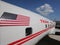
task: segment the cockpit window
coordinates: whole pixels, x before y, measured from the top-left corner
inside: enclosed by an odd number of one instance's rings
[[[16,14],[8,13],[9,12],[4,12],[0,18],[5,19],[9,19],[16,20],[17,16]]]

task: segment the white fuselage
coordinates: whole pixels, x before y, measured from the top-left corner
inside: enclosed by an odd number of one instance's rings
[[[32,12],[28,10],[24,9],[20,7],[15,6],[11,4],[1,1],[0,2],[1,7],[0,10],[0,16],[5,12],[13,13],[16,14],[30,17],[30,19],[29,26],[0,26],[0,45],[19,45],[17,44],[24,45],[34,45],[35,44],[40,40],[46,35],[48,34],[52,34],[53,31],[54,33],[54,28],[53,26],[52,28],[53,24],[52,25],[51,27],[51,23],[49,22],[53,22],[52,23],[54,22],[50,20],[46,18],[45,18],[42,16],[38,14]],[[30,35],[26,36],[26,28],[30,28],[28,27],[32,28],[32,33]],[[44,21],[43,23],[41,20],[45,20]],[[48,23],[44,22],[47,21],[48,21]],[[47,24],[47,28],[46,26]],[[50,26],[48,26],[49,24]],[[25,39],[24,40],[24,38],[25,38]],[[19,42],[19,40],[20,40],[20,41]]]

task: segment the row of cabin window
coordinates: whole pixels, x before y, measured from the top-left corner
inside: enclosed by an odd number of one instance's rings
[[[31,30],[33,30],[32,27],[29,27],[25,29],[26,31],[25,30],[26,36],[27,36],[31,34],[32,34],[33,31]],[[45,28],[49,27],[47,26],[49,25],[45,25]]]

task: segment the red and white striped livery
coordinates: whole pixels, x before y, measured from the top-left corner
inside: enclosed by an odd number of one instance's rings
[[[3,1],[0,1],[0,6],[1,4],[0,9],[0,45],[34,45],[46,35],[49,34],[54,34],[55,33],[54,29],[56,28],[54,26],[55,24],[56,23],[40,15],[33,12],[20,7],[13,5]]]

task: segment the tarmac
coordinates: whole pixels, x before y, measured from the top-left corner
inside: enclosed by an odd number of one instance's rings
[[[36,45],[60,45],[60,41],[50,38],[48,35],[46,36],[42,39],[39,41],[38,41]]]

